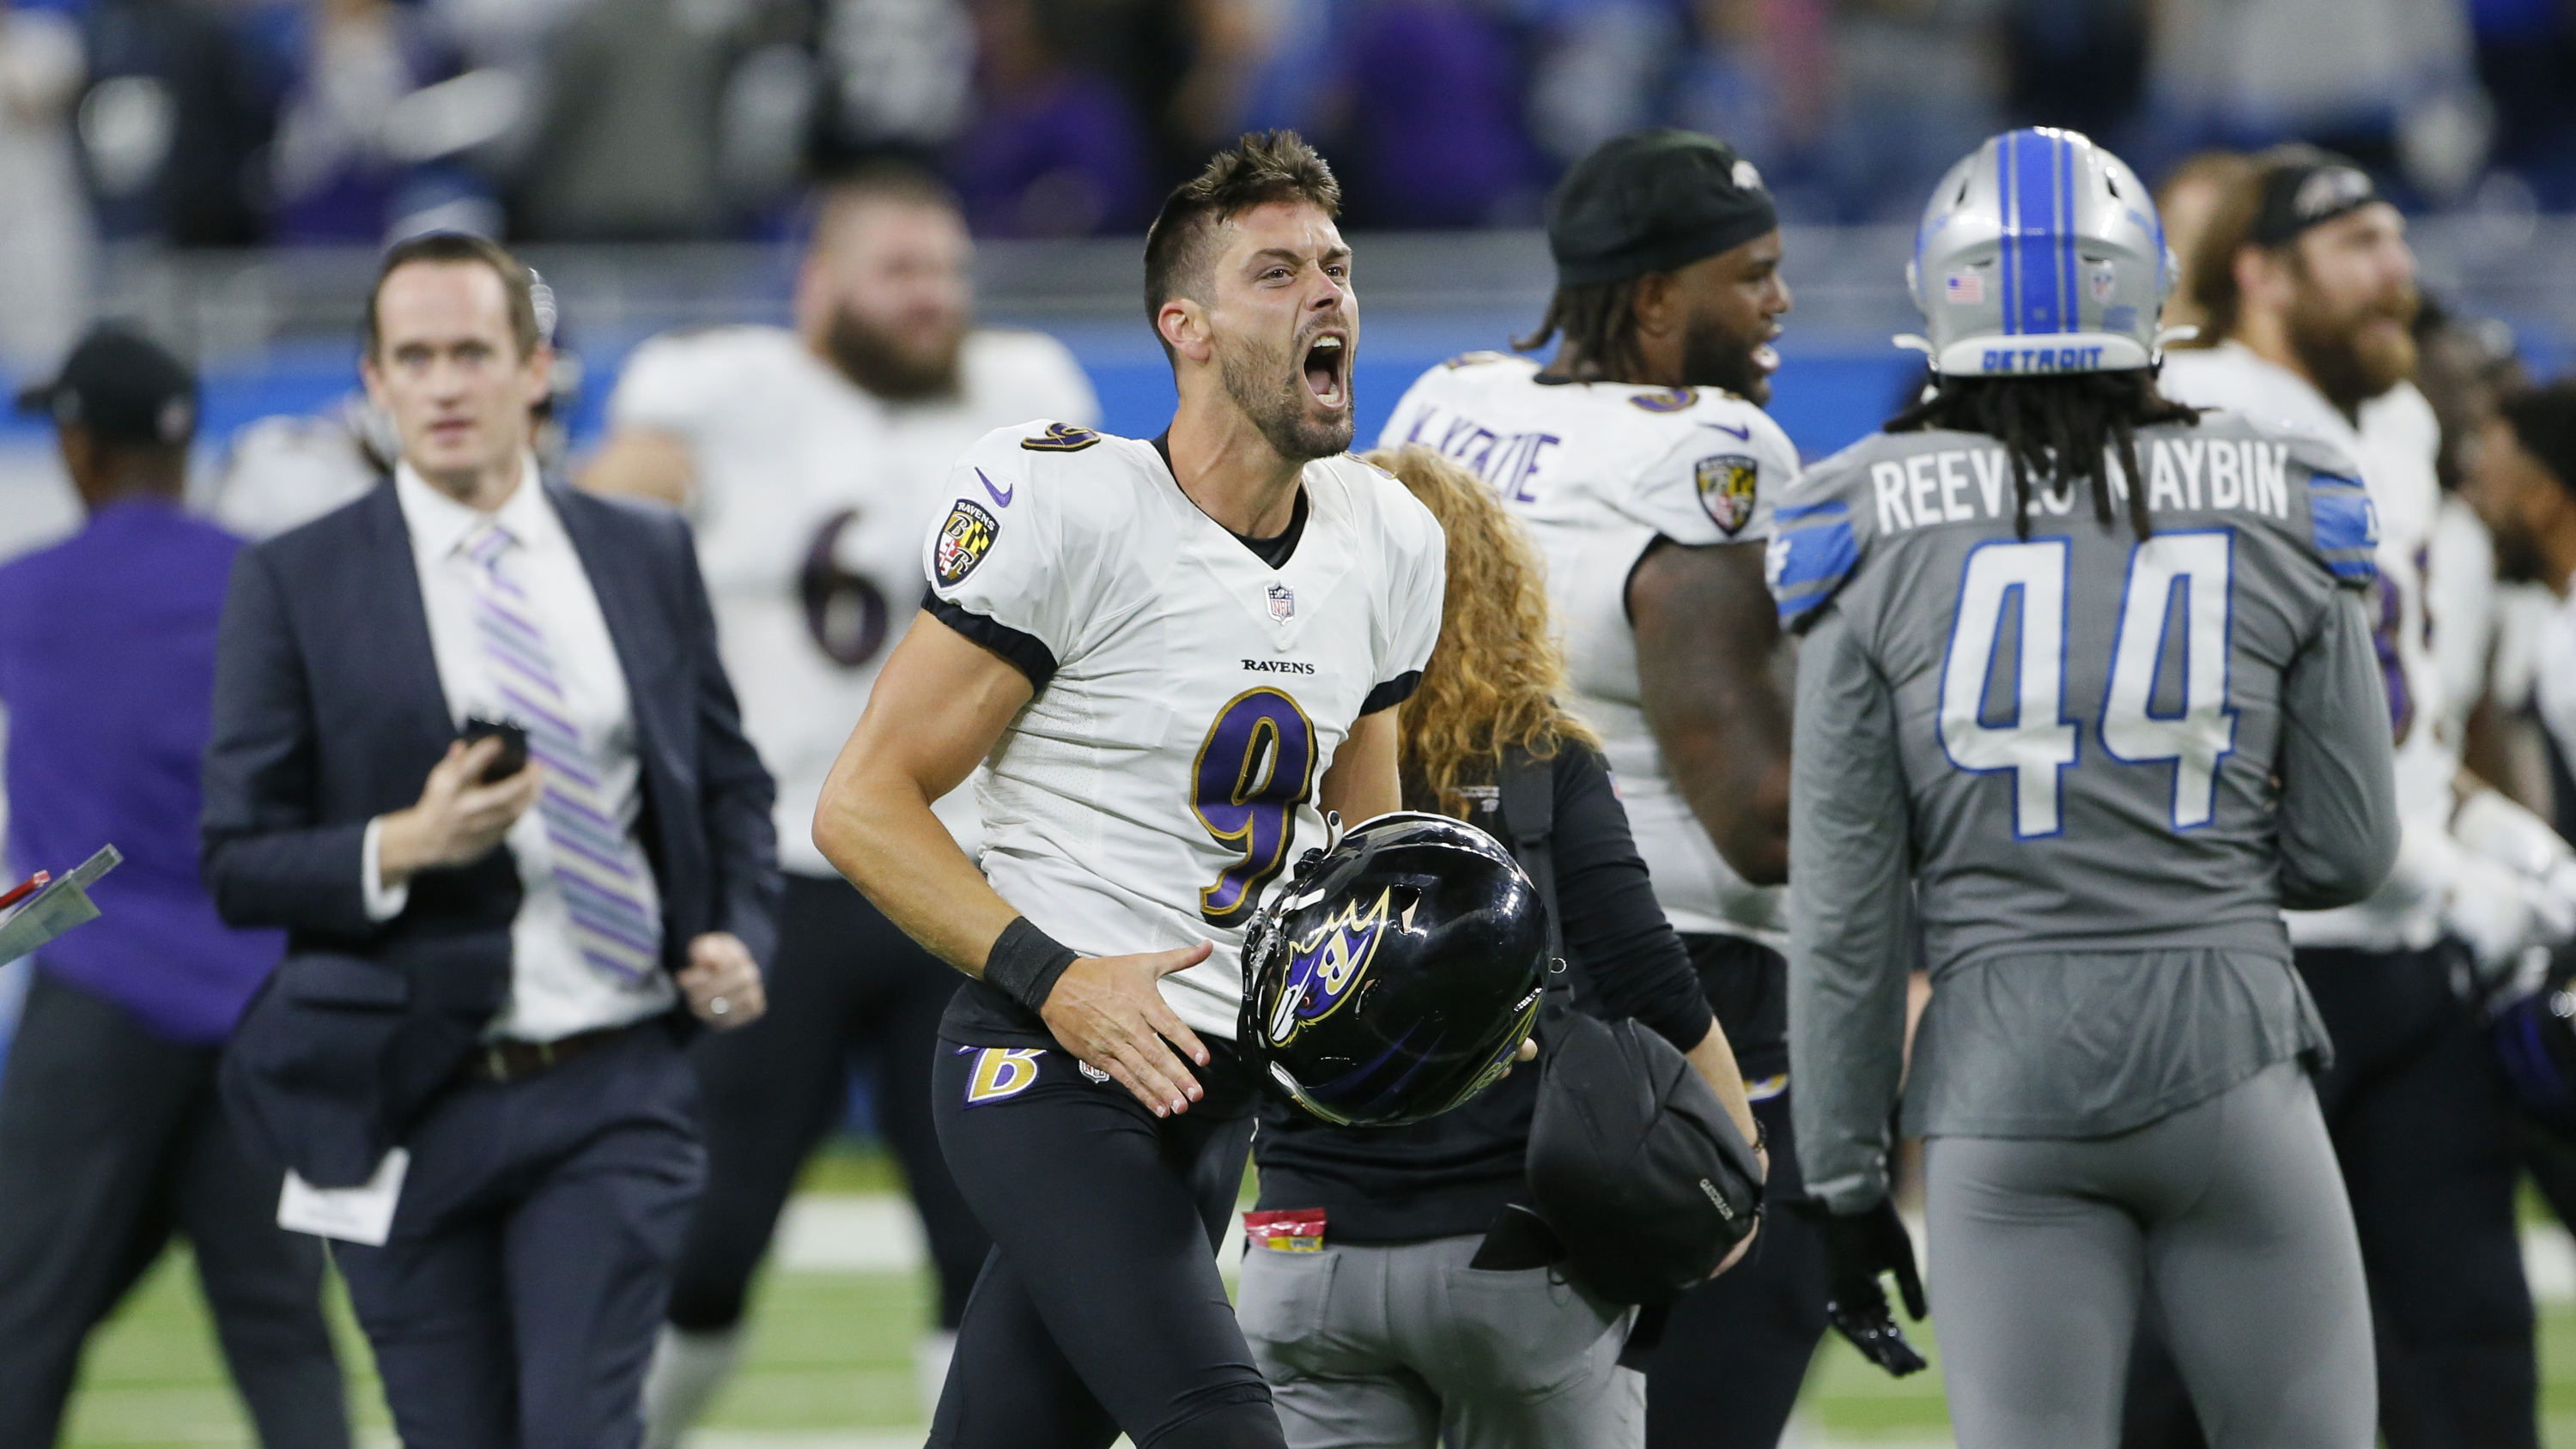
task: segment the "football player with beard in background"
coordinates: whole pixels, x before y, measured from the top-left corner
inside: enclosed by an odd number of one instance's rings
[[[2462,768],[2462,736],[2444,700],[2442,621],[2425,606],[2439,507],[2437,416],[2415,385],[2417,286],[2402,217],[2352,162],[2305,147],[2266,153],[2217,209],[2186,268],[2185,285],[2207,328],[2195,346],[2168,353],[2159,386],[2170,399],[2292,426],[2330,443],[2357,463],[2375,521],[2376,580],[2370,602],[2392,719],[2402,842],[2395,869],[2370,898],[2338,910],[2289,913],[2298,966],[2336,1048],[2317,1090],[2351,1196],[2376,1321],[2381,1430],[2395,1449],[2457,1442],[2504,1446],[2537,1444],[2533,1319],[2513,1207],[2518,1160],[2504,1079],[2480,1028],[2485,1004],[2510,991],[2529,948],[2562,942],[2576,925],[2576,868],[2554,831]],[[2132,1414],[2133,1443],[2188,1444],[2200,1432],[2187,1416],[2150,1427]],[[2154,1354],[2145,1354],[2132,1404],[2154,1403]]]
[[[811,823],[825,776],[887,657],[912,620],[920,591],[919,540],[936,516],[951,463],[990,428],[1040,415],[1083,425],[1096,421],[1093,391],[1071,354],[1050,336],[973,326],[970,241],[953,199],[933,178],[883,163],[822,190],[795,293],[793,328],[743,324],[649,340],[628,361],[609,404],[612,435],[581,481],[594,490],[659,498],[691,515],[729,670],[741,695],[746,730],[781,784],[776,818],[788,888],[770,986],[781,1008],[747,1030],[705,1039],[695,1054],[707,1101],[710,1178],[685,1244],[647,1395],[650,1446],[666,1449],[700,1416],[739,1358],[747,1290],[805,1160],[845,1115],[854,1058],[870,1067],[875,1126],[903,1168],[938,1279],[937,1324],[916,1352],[922,1403],[935,1401],[967,1293],[990,1245],[946,1171],[931,1123],[927,1064],[954,976],[882,917],[811,845]],[[968,791],[939,801],[941,819],[965,849],[978,831]]]

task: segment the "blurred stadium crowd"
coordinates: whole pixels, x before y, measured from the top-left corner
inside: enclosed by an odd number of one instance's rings
[[[0,6],[0,224],[0,354],[22,363],[58,353],[83,312],[99,246],[132,243],[188,248],[368,243],[447,226],[532,242],[683,241],[774,236],[789,225],[802,181],[888,151],[934,162],[961,194],[978,235],[1010,237],[1138,233],[1157,198],[1215,144],[1248,127],[1292,126],[1320,140],[1348,180],[1349,221],[1360,230],[1530,225],[1555,174],[1609,134],[1664,121],[1729,137],[1760,163],[1792,222],[1900,220],[1943,166],[1998,126],[2039,122],[2083,129],[2157,174],[2193,149],[2302,137],[2359,157],[2412,208],[2549,209],[2576,206],[2576,10],[2557,0],[9,0]]]

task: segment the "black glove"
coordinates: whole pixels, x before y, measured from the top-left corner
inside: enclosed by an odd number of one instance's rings
[[[1862,1355],[1892,1375],[1902,1377],[1928,1366],[1894,1319],[1880,1281],[1881,1273],[1893,1273],[1909,1316],[1920,1322],[1926,1315],[1927,1306],[1908,1235],[1891,1199],[1882,1199],[1871,1208],[1852,1214],[1832,1214],[1813,1200],[1796,1205],[1800,1215],[1815,1224],[1823,1238],[1829,1278],[1828,1320]]]

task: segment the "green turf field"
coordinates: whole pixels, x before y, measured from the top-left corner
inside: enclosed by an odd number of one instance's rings
[[[761,1289],[745,1370],[718,1405],[710,1426],[719,1449],[824,1449],[838,1442],[873,1449],[907,1442],[892,1433],[922,1423],[927,1412],[915,1402],[911,1346],[926,1303],[927,1283],[909,1275],[804,1272],[772,1275]],[[176,1250],[155,1269],[93,1345],[64,1442],[81,1446],[238,1446],[251,1444],[245,1420],[221,1372],[186,1253]],[[1947,1428],[1936,1371],[1900,1381],[1886,1378],[1834,1340],[1819,1361],[1808,1390],[1808,1419],[1827,1443],[1947,1443]],[[2544,1440],[2554,1449],[2576,1449],[2576,1306],[2557,1305],[2543,1312]],[[392,1443],[361,1340],[336,1304],[355,1415],[377,1446]],[[844,1157],[819,1162],[807,1185],[826,1191],[891,1190],[883,1166],[867,1158]]]

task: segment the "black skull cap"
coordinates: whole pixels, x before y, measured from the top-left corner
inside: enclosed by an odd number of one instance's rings
[[[106,444],[175,446],[189,442],[195,433],[198,409],[196,383],[187,366],[169,351],[130,327],[109,323],[93,329],[72,351],[55,379],[19,393],[16,404],[22,413],[47,413],[59,427],[81,427]]]
[[[1776,209],[1757,169],[1721,139],[1675,127],[1629,131],[1604,143],[1569,170],[1547,200],[1546,228],[1560,286],[1574,287],[1613,283],[1676,269],[1750,241],[1778,227]]]

